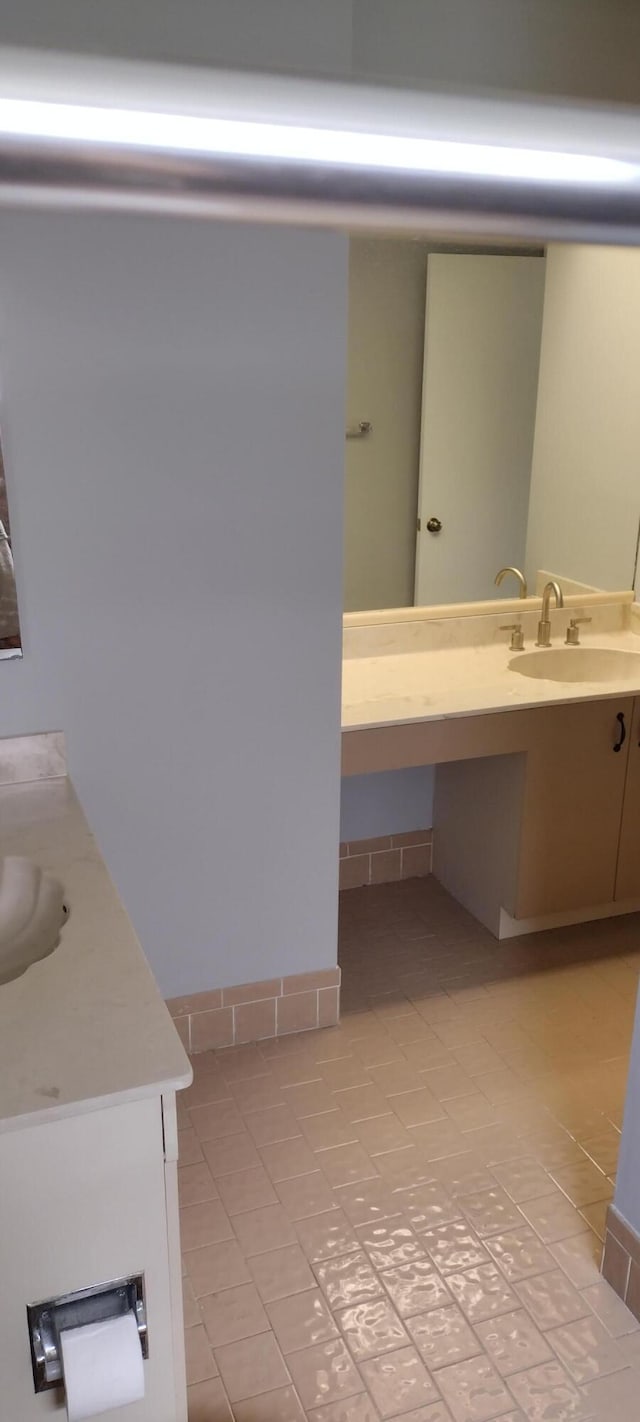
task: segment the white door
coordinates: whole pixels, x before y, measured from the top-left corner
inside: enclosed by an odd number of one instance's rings
[[[428,257],[415,594],[416,606],[496,597],[494,578],[501,565],[524,563],[542,319],[545,263],[543,257],[434,254]],[[516,588],[510,581],[501,588],[502,595],[515,596]],[[440,531],[429,531],[429,521],[441,524]]]

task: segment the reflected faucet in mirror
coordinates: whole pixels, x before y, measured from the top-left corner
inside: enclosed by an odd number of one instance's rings
[[[551,625],[549,613],[550,597],[554,595],[556,608],[562,608],[564,604],[564,597],[559,584],[555,579],[548,581],[544,588],[542,598],[542,614],[539,622],[536,643],[537,647],[549,647],[551,643]]]
[[[510,565],[500,569],[495,578],[495,586],[499,587],[505,577],[510,574],[514,576],[519,582],[519,599],[526,599],[528,592],[527,581],[525,576],[519,568]]]

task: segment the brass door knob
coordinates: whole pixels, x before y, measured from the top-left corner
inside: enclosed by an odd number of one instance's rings
[[[431,517],[427,522],[426,527],[429,532],[433,534],[436,534],[440,532],[442,528],[442,522],[436,517]]]

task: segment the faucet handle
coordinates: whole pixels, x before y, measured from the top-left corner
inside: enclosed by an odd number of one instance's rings
[[[566,634],[565,643],[567,645],[579,646],[579,626],[583,624],[587,624],[593,621],[591,617],[584,616],[570,619]]]
[[[510,650],[524,650],[524,629],[520,623],[514,623],[500,626],[499,630],[511,632]]]

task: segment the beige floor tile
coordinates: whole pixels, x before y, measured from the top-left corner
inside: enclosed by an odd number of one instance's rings
[[[360,1251],[361,1246],[353,1228],[342,1209],[338,1209],[298,1221],[296,1225],[297,1236],[304,1253],[312,1264],[324,1260]]]
[[[311,1148],[301,1136],[290,1140],[275,1143],[261,1147],[260,1154],[265,1168],[271,1180],[277,1182],[311,1172],[318,1168],[318,1162]]]
[[[383,1117],[390,1111],[391,1103],[374,1083],[369,1085],[350,1087],[345,1090],[338,1090],[334,1091],[335,1104],[341,1109],[346,1119],[354,1124]]]
[[[299,1127],[305,1139],[313,1151],[319,1151],[351,1143],[359,1139],[359,1130],[351,1123],[347,1121],[343,1113],[337,1109],[314,1116],[305,1117],[300,1120]]]
[[[194,1292],[192,1283],[188,1275],[184,1274],[182,1279],[183,1305],[184,1326],[187,1330],[201,1322],[201,1318],[196,1296]]]
[[[510,1405],[511,1399],[500,1376],[486,1358],[480,1357],[442,1369],[438,1374],[438,1385],[457,1422],[487,1422],[506,1412]]]
[[[274,1205],[254,1210],[234,1217],[234,1229],[240,1245],[247,1257],[290,1245],[298,1242],[293,1223],[281,1205]]]
[[[377,1171],[371,1159],[360,1143],[353,1143],[315,1154],[315,1159],[332,1187],[338,1187],[377,1178]]]
[[[266,1393],[243,1402],[236,1402],[233,1409],[235,1422],[306,1422],[301,1404],[293,1387],[289,1386]]]
[[[335,1092],[339,1092],[349,1088],[354,1089],[365,1087],[371,1084],[372,1079],[369,1071],[365,1068],[359,1055],[353,1051],[349,1054],[321,1064],[320,1075],[328,1087]]]
[[[194,1086],[179,1101],[181,1198],[186,1240],[183,1284],[190,1365],[189,1405],[191,1422],[231,1422],[228,1388],[236,1422],[304,1422],[305,1409],[314,1422],[520,1422],[633,1422],[640,1393],[640,1326],[599,1275],[600,1242],[616,1164],[640,954],[622,952],[637,941],[638,921],[614,920],[496,944],[437,884],[428,879],[352,891],[342,902],[343,1025],[196,1057]],[[342,1327],[358,1357],[359,1367],[334,1329]],[[212,1350],[202,1317],[219,1344]],[[222,1378],[207,1374],[222,1364]]]
[[[337,1202],[323,1172],[316,1170],[315,1172],[288,1180],[282,1181],[276,1186],[277,1194],[290,1221],[296,1221],[337,1208]],[[351,1146],[337,1149],[352,1149]]]
[[[406,1327],[419,1353],[430,1370],[436,1369],[472,1358],[482,1351],[476,1335],[457,1306],[452,1304],[407,1319]]]
[[[553,1195],[546,1195],[538,1199],[525,1202],[520,1206],[522,1214],[544,1243],[549,1244],[585,1232],[585,1221],[574,1205],[559,1190]]]
[[[212,1350],[210,1341],[202,1324],[186,1329],[185,1340],[187,1380],[188,1384],[196,1384],[217,1376],[218,1370]]]
[[[600,1261],[602,1249],[601,1243],[592,1231],[585,1233],[549,1246],[553,1258],[577,1289],[584,1289],[598,1281],[600,1277]]]
[[[213,1348],[269,1331],[269,1322],[257,1290],[253,1284],[246,1284],[201,1298],[200,1308],[205,1330]]]
[[[606,1374],[618,1371],[629,1365],[617,1343],[598,1319],[592,1316],[587,1316],[579,1320],[550,1330],[547,1336],[561,1362],[577,1384],[584,1384]]]
[[[424,1259],[401,1265],[381,1272],[379,1278],[401,1317],[406,1318],[452,1303],[451,1296],[441,1275],[434,1269],[431,1260]]]
[[[502,1235],[493,1236],[487,1240],[487,1246],[496,1263],[510,1283],[553,1269],[554,1259],[535,1232],[526,1225],[516,1230],[510,1231]]]
[[[260,1077],[235,1080],[231,1082],[230,1088],[232,1096],[241,1114],[245,1116],[250,1113],[284,1104],[280,1085],[271,1073]]]
[[[316,1278],[332,1309],[336,1309],[368,1301],[383,1294],[384,1279],[375,1272],[367,1255],[363,1251],[316,1262],[314,1268]]]
[[[179,1166],[185,1166],[203,1161],[204,1157],[201,1144],[192,1126],[191,1125],[178,1130]]]
[[[234,1102],[230,1100],[225,1100],[192,1108],[189,1113],[192,1124],[198,1138],[201,1142],[225,1137],[244,1131],[244,1124],[242,1118]]]
[[[421,1239],[400,1216],[374,1223],[358,1228],[356,1232],[362,1246],[369,1256],[374,1267],[379,1271],[426,1258],[426,1248]]]
[[[351,1306],[345,1309],[336,1311],[335,1318],[348,1345],[350,1353],[356,1362],[392,1351],[409,1342],[405,1328],[388,1299],[380,1299]]]
[[[390,1113],[367,1120],[360,1121],[356,1128],[359,1142],[372,1157],[392,1151],[405,1149],[413,1144],[410,1132],[406,1127],[402,1125],[395,1114]]]
[[[423,1071],[425,1085],[439,1101],[444,1101],[457,1097],[475,1093],[478,1089],[471,1076],[457,1063]]]
[[[550,1169],[551,1177],[571,1202],[578,1207],[610,1199],[612,1195],[612,1188],[604,1173],[590,1160],[586,1159],[581,1163],[558,1168],[554,1167]]]
[[[308,1414],[310,1422],[379,1422],[379,1414],[369,1393],[362,1392],[338,1402],[328,1404],[311,1410]]]
[[[180,1228],[182,1248],[185,1252],[233,1238],[233,1229],[227,1214],[220,1200],[213,1200],[180,1208]]]
[[[320,1407],[328,1403],[336,1402],[363,1390],[362,1380],[342,1339],[336,1339],[299,1351],[289,1356],[288,1363],[297,1391],[306,1410]]]
[[[584,1297],[573,1286],[563,1271],[559,1269],[540,1274],[516,1284],[516,1291],[521,1302],[540,1329],[544,1330],[572,1322],[583,1317],[589,1313],[589,1306]]]
[[[460,1272],[489,1262],[489,1256],[477,1237],[465,1222],[454,1222],[425,1232],[419,1236],[431,1258],[442,1273]]]
[[[581,1142],[582,1148],[603,1172],[610,1177],[616,1172],[621,1137],[619,1131],[612,1129],[594,1138],[588,1138]]]
[[[203,1142],[202,1149],[209,1169],[215,1180],[225,1175],[260,1166],[261,1160],[252,1138],[244,1130],[242,1133]]]
[[[218,1198],[218,1192],[208,1166],[204,1161],[192,1165],[179,1167],[178,1172],[178,1182],[179,1198],[181,1207],[211,1200]]]
[[[256,1146],[261,1147],[300,1136],[301,1132],[300,1125],[289,1106],[285,1105],[271,1108],[262,1112],[253,1113],[246,1118],[246,1127]]]
[[[447,1285],[456,1301],[470,1322],[474,1325],[511,1311],[517,1307],[518,1301],[495,1264],[491,1263],[478,1266],[469,1270],[447,1276]]]
[[[523,1222],[521,1213],[506,1193],[499,1186],[470,1195],[466,1195],[461,1198],[462,1211],[480,1238],[519,1227]]]
[[[612,1337],[618,1338],[629,1333],[640,1331],[640,1324],[601,1277],[598,1282],[589,1286],[583,1290],[583,1296],[587,1304],[594,1312]]]
[[[391,1353],[361,1363],[361,1373],[382,1419],[388,1419],[431,1404],[438,1396],[438,1390],[414,1347],[405,1347]]]
[[[554,1181],[534,1157],[524,1157],[495,1164],[492,1172],[502,1187],[514,1202],[518,1204],[531,1199],[539,1198],[554,1191]]]
[[[400,1206],[392,1188],[386,1180],[376,1179],[345,1187],[336,1192],[336,1198],[350,1221],[355,1226],[361,1225],[392,1217],[400,1212]]]
[[[222,1176],[218,1180],[218,1187],[222,1201],[230,1217],[271,1204],[277,1204],[278,1198],[264,1167],[260,1166]]]
[[[271,1325],[284,1355],[318,1344],[340,1335],[325,1299],[319,1288],[311,1290],[267,1304],[267,1311]]]
[[[187,1391],[188,1413],[188,1422],[232,1422],[232,1414],[228,1399],[221,1379],[217,1377],[188,1387]]]
[[[251,1277],[244,1252],[235,1240],[231,1240],[186,1253],[184,1257],[188,1275],[195,1297],[199,1298],[219,1290],[250,1282]]]
[[[416,1089],[389,1097],[389,1104],[402,1123],[408,1127],[427,1124],[436,1121],[445,1119],[445,1111],[442,1105],[425,1086]]]
[[[394,1193],[404,1216],[415,1230],[419,1232],[462,1218],[461,1206],[456,1202],[439,1181],[435,1180],[427,1184]]]
[[[325,1081],[321,1080],[296,1085],[282,1089],[286,1103],[298,1120],[305,1117],[319,1114],[336,1109],[337,1103],[336,1097]]]
[[[287,1385],[291,1379],[276,1341],[271,1332],[225,1345],[214,1350],[217,1364],[230,1401],[234,1403]]]
[[[504,1376],[530,1368],[554,1358],[550,1346],[524,1309],[513,1312],[504,1314],[485,1322],[477,1324],[477,1336],[484,1349],[499,1372]]]
[[[558,1362],[549,1362],[509,1377],[509,1387],[530,1422],[544,1422],[548,1418],[557,1419],[557,1422],[581,1422],[592,1415],[581,1393]]]
[[[305,1255],[299,1245],[295,1244],[284,1248],[272,1250],[266,1253],[253,1256],[248,1263],[254,1282],[264,1303],[299,1293],[314,1287],[315,1279]]]

